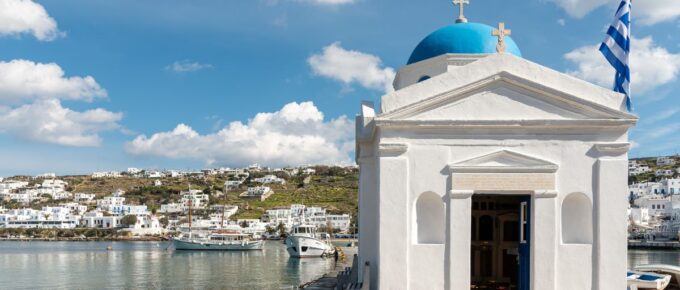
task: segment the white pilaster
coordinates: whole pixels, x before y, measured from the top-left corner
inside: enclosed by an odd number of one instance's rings
[[[448,239],[446,253],[448,254],[446,260],[447,285],[449,290],[469,290],[471,283],[471,271],[470,267],[471,255],[471,230],[472,200],[473,190],[452,190],[450,193],[450,204],[448,207]]]
[[[556,192],[552,191],[537,191],[532,195],[531,238],[531,266],[531,289],[538,290],[549,290],[556,289],[556,280],[557,238],[556,207],[557,205]]]
[[[608,159],[599,159],[596,164],[596,172],[594,202],[596,211],[594,212],[595,222],[595,243],[594,253],[595,257],[594,289],[599,290],[610,290],[626,289],[626,280],[622,278],[627,270],[627,220],[626,216],[627,200],[627,170],[628,162],[625,154],[623,157]]]
[[[409,223],[408,198],[408,159],[401,157],[381,157],[379,159],[379,209],[379,259],[377,267],[378,275],[378,289],[407,289],[408,281],[408,247],[410,242],[408,228]],[[391,152],[395,148],[390,148]]]

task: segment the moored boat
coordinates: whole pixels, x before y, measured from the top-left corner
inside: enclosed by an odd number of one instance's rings
[[[670,284],[671,275],[667,275],[659,274],[648,272],[628,271],[627,276],[627,282],[628,288],[632,290],[643,289],[653,289],[662,290],[666,288]]]
[[[312,257],[322,257],[334,254],[334,248],[331,243],[328,235],[317,233],[315,226],[305,225],[301,225],[293,228],[291,235],[286,238],[285,243],[287,247],[287,251],[291,257],[297,258]]]
[[[215,232],[210,234],[207,238],[193,238],[190,236],[174,239],[172,241],[173,245],[176,250],[192,250],[215,251],[239,251],[262,250],[263,246],[263,240],[252,240],[249,235],[233,232]]]
[[[676,266],[669,265],[655,264],[650,265],[643,265],[635,267],[635,271],[650,272],[665,275],[670,275],[671,277],[670,281],[669,286],[675,289],[680,289],[680,267]]]

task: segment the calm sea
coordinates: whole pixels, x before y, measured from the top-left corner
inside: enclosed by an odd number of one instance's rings
[[[145,242],[0,242],[0,289],[104,289],[108,288],[145,289],[294,289],[299,285],[310,281],[332,270],[335,264],[332,259],[289,259],[282,242],[268,241],[263,252],[193,252],[165,251],[167,243]],[[656,263],[680,265],[680,251],[666,251],[630,250],[628,254],[628,266]],[[111,252],[105,249],[110,245],[114,248]]]
[[[289,259],[283,243],[275,241],[267,241],[262,252],[195,252],[165,251],[167,243],[145,242],[0,242],[0,289],[35,289],[39,288],[60,289],[90,289],[121,288],[132,289],[148,288],[159,289],[295,289],[298,285],[311,281],[334,268],[334,259]],[[112,251],[105,250],[108,245],[113,247]]]

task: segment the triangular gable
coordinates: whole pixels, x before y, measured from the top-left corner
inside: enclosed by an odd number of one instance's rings
[[[634,115],[626,113],[625,104],[625,96],[604,88],[518,57],[505,54],[494,54],[482,58],[474,62],[462,66],[454,67],[449,66],[448,71],[430,79],[398,90],[382,97],[380,113],[389,114],[402,109],[448,92],[460,90],[478,82],[491,79],[497,76],[508,76],[521,81],[522,85],[528,84],[537,89],[558,92],[560,96],[567,96],[576,103],[592,105],[623,113],[628,118],[637,119]]]
[[[483,173],[487,172],[496,173],[506,172],[541,173],[555,173],[559,166],[551,162],[526,155],[511,151],[506,150],[502,150],[490,154],[451,164],[448,167],[450,172],[455,173]]]
[[[591,119],[636,120],[635,116],[571,95],[541,85],[506,72],[502,72],[459,88],[443,92],[429,98],[416,102],[380,116],[384,120],[459,120],[466,121],[489,120],[578,120]]]

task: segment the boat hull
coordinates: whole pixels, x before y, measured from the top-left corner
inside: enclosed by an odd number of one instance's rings
[[[253,251],[262,250],[263,246],[263,241],[251,241],[240,243],[222,243],[202,242],[198,241],[180,240],[176,239],[172,241],[173,245],[176,250],[199,251]]]
[[[285,243],[287,247],[287,251],[291,257],[297,258],[316,257],[322,257],[331,254],[333,249],[330,245],[321,241],[317,239],[307,237],[297,236],[291,236],[286,239]]]
[[[662,290],[666,288],[669,284],[671,279],[671,275],[664,275],[653,273],[641,272],[637,272],[629,271],[627,276],[627,283],[629,288],[634,289],[651,289]]]

